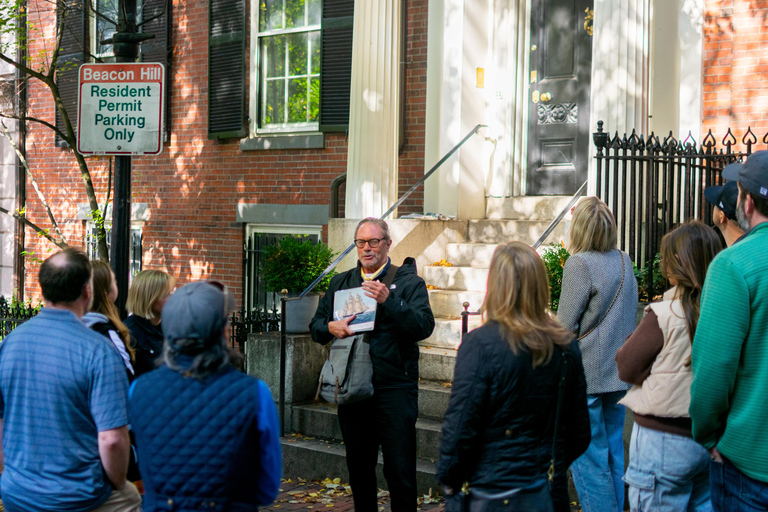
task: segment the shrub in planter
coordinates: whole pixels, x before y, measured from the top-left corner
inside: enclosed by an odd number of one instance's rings
[[[550,302],[549,307],[552,312],[556,313],[559,306],[561,291],[564,265],[570,254],[562,242],[560,244],[550,243],[549,247],[545,248],[542,257],[545,264],[549,279],[550,293]]]
[[[280,292],[286,288],[291,296],[299,295],[313,282],[332,261],[335,255],[329,247],[321,242],[315,244],[307,237],[288,236],[282,239],[275,245],[266,247],[260,267],[261,276],[264,280],[267,291]],[[319,295],[327,290],[332,276],[336,274],[335,270],[321,280],[312,292],[299,301],[289,301],[286,305],[286,331],[290,333],[300,333],[309,331],[308,325],[317,308]]]

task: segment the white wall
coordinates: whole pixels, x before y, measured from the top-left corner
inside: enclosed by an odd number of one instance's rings
[[[7,215],[0,212],[0,296],[10,297],[13,292],[13,275],[15,248],[15,235],[16,221]],[[14,211],[17,207],[16,202],[17,174],[15,153],[5,137],[0,137],[0,205],[10,211]],[[0,66],[0,80],[14,79],[14,67],[3,63]],[[16,137],[17,127],[17,122],[5,119],[4,122],[12,136]],[[0,97],[0,105],[5,105],[5,99]],[[7,40],[5,35],[3,41]]]

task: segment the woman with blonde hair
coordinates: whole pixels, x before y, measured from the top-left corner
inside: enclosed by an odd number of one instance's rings
[[[131,346],[130,333],[129,329],[121,320],[117,309],[114,303],[118,295],[118,290],[116,280],[113,272],[108,263],[99,260],[91,261],[93,284],[92,288],[93,296],[93,301],[90,312],[83,316],[82,320],[85,325],[111,340],[120,354],[127,373],[129,382],[133,380],[134,376],[133,362],[135,358],[134,351]]]
[[[586,388],[580,356],[571,334],[548,315],[549,292],[547,275],[543,261],[533,249],[521,242],[513,242],[496,248],[490,267],[486,298],[483,306],[484,324],[464,337],[457,356],[451,395],[442,430],[437,476],[447,496],[446,510],[492,510],[496,509],[534,511],[569,510],[566,474],[568,466],[589,444],[589,421],[586,404]],[[548,483],[549,466],[553,466],[553,480]],[[469,493],[459,492],[468,483]]]
[[[606,204],[596,197],[586,197],[575,207],[571,224],[568,247],[571,254],[564,264],[558,319],[565,328],[576,335],[582,356],[587,387],[589,413],[591,422],[591,442],[585,453],[572,464],[571,471],[583,512],[622,512],[624,505],[624,454],[623,431],[625,416],[624,407],[618,403],[629,387],[619,379],[614,358],[617,350],[636,327],[638,291],[631,260],[627,254],[617,249],[617,232],[614,216]]]
[[[140,272],[134,277],[129,290],[126,307],[132,314],[126,319],[125,324],[129,329],[135,343],[136,358],[135,369],[137,377],[156,368],[156,361],[162,356],[163,344],[163,335],[160,325],[163,306],[175,287],[175,279],[167,273],[159,270],[146,270]]]
[[[689,412],[692,379],[691,358],[692,345],[699,317],[701,294],[709,265],[723,247],[715,230],[699,221],[691,221],[664,235],[661,245],[661,267],[664,275],[674,287],[665,296],[665,300],[649,305],[644,318],[616,355],[619,377],[633,386],[621,402],[633,411],[634,423],[630,447],[630,459],[624,480],[629,486],[630,509],[634,512],[661,510],[711,511],[709,475],[710,461],[708,451],[692,439],[692,424]]]

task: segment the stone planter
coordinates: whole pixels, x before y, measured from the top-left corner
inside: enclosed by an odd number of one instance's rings
[[[310,333],[309,324],[317,309],[319,302],[320,294],[314,293],[311,293],[302,298],[303,299],[286,302],[286,332],[291,334]]]

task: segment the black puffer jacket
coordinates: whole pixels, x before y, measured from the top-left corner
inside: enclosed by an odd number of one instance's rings
[[[135,361],[134,365],[135,373],[135,378],[157,368],[158,359],[162,357],[163,345],[163,336],[160,324],[156,326],[151,323],[148,319],[135,315],[129,315],[124,322],[131,334],[132,340],[132,345],[135,351]]]
[[[451,396],[443,425],[437,469],[438,482],[457,490],[467,481],[473,487],[492,493],[526,487],[544,480],[551,460],[554,420],[562,361],[567,361],[568,370],[561,412],[557,451],[556,483],[552,493],[556,510],[568,509],[566,473],[568,466],[588,447],[590,440],[590,426],[586,397],[586,386],[581,359],[576,343],[572,343],[566,350],[557,349],[548,365],[533,368],[530,353],[521,350],[516,356],[502,335],[498,323],[491,322],[467,334],[460,346],[457,357]]]
[[[406,258],[402,266],[397,270],[387,298],[384,303],[377,306],[375,329],[369,333],[370,353],[373,369],[373,388],[416,388],[418,384],[418,363],[419,353],[417,342],[430,336],[434,328],[435,323],[424,281],[417,275],[415,261],[411,258]],[[334,293],[338,290],[354,288],[362,286],[362,279],[359,261],[357,267],[333,277],[325,296],[321,299],[316,313],[310,325],[313,340],[322,344],[330,342],[333,338],[328,329],[328,322],[332,320],[333,302]],[[390,269],[380,275],[377,279],[382,279]]]

